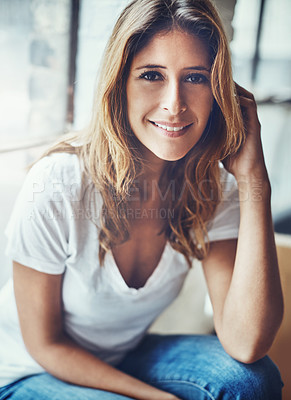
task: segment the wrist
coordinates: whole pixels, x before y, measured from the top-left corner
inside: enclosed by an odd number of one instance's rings
[[[243,169],[241,168],[234,172],[233,174],[235,177],[237,181],[247,181],[249,182],[260,181],[258,180],[266,182],[265,181],[269,182],[269,179],[267,169],[264,163],[260,163],[258,166],[254,166],[251,168]]]
[[[244,201],[248,200],[260,202],[265,200],[269,202],[271,197],[271,187],[270,182],[267,176],[263,177],[254,175],[240,175],[237,179],[239,194],[240,201]]]

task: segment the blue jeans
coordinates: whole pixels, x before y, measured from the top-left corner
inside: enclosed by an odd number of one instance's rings
[[[117,368],[141,380],[161,389],[172,393],[184,400],[207,400],[211,399],[228,400],[232,399],[255,400],[277,400],[281,399],[282,384],[279,372],[274,363],[267,356],[252,364],[240,363],[229,356],[223,349],[216,336],[196,335],[151,335],[146,336],[139,346],[127,355]],[[0,400],[8,399],[17,400],[128,400],[128,397],[100,390],[72,385],[57,379],[47,373],[43,373],[24,378],[0,389]]]

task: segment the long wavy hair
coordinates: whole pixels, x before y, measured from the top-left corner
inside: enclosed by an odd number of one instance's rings
[[[205,130],[200,140],[182,159],[168,163],[159,183],[160,189],[164,196],[168,209],[172,211],[167,217],[162,231],[173,248],[182,253],[190,265],[192,258],[203,259],[207,253],[207,222],[211,219],[220,200],[221,187],[220,182],[219,161],[238,151],[244,140],[244,126],[232,76],[230,54],[226,37],[221,21],[216,9],[210,0],[132,0],[124,10],[117,21],[105,51],[97,85],[92,118],[89,126],[81,135],[82,147],[72,147],[70,143],[81,137],[73,136],[60,142],[46,153],[66,151],[78,153],[88,175],[102,196],[103,204],[99,229],[99,258],[102,266],[106,252],[114,246],[122,243],[129,239],[129,224],[126,211],[129,206],[129,195],[144,167],[137,140],[131,129],[127,116],[126,84],[132,59],[158,33],[179,29],[200,38],[205,44],[211,58],[211,86],[214,99],[213,107]],[[174,183],[173,189],[169,191],[169,183]]]

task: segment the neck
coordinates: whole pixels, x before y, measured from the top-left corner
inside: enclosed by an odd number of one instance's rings
[[[151,202],[151,200],[156,199],[160,197],[159,193],[160,193],[159,185],[160,179],[164,171],[167,167],[168,161],[160,159],[153,153],[148,149],[145,146],[141,145],[141,155],[143,159],[143,170],[141,174],[138,178],[139,195],[141,203]]]
[[[159,158],[149,150],[143,146],[142,145],[141,152],[144,163],[144,167],[143,172],[141,176],[141,180],[151,181],[153,180],[158,182],[166,166],[167,163],[168,162]]]
[[[160,179],[164,171],[167,162],[163,160],[159,160],[156,162],[152,161],[147,161],[144,167],[143,173],[139,176],[138,181],[140,200],[143,203],[149,203],[158,201],[160,196],[161,198],[159,185]]]

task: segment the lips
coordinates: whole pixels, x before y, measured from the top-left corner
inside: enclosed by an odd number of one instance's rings
[[[174,123],[163,121],[148,121],[153,125],[159,129],[164,135],[171,137],[178,137],[183,135],[192,124],[193,123],[188,123],[182,122]]]
[[[191,125],[192,125],[192,123],[188,123],[182,122],[174,123],[163,121],[149,121],[153,124],[161,128],[170,132],[176,132],[181,130]]]

